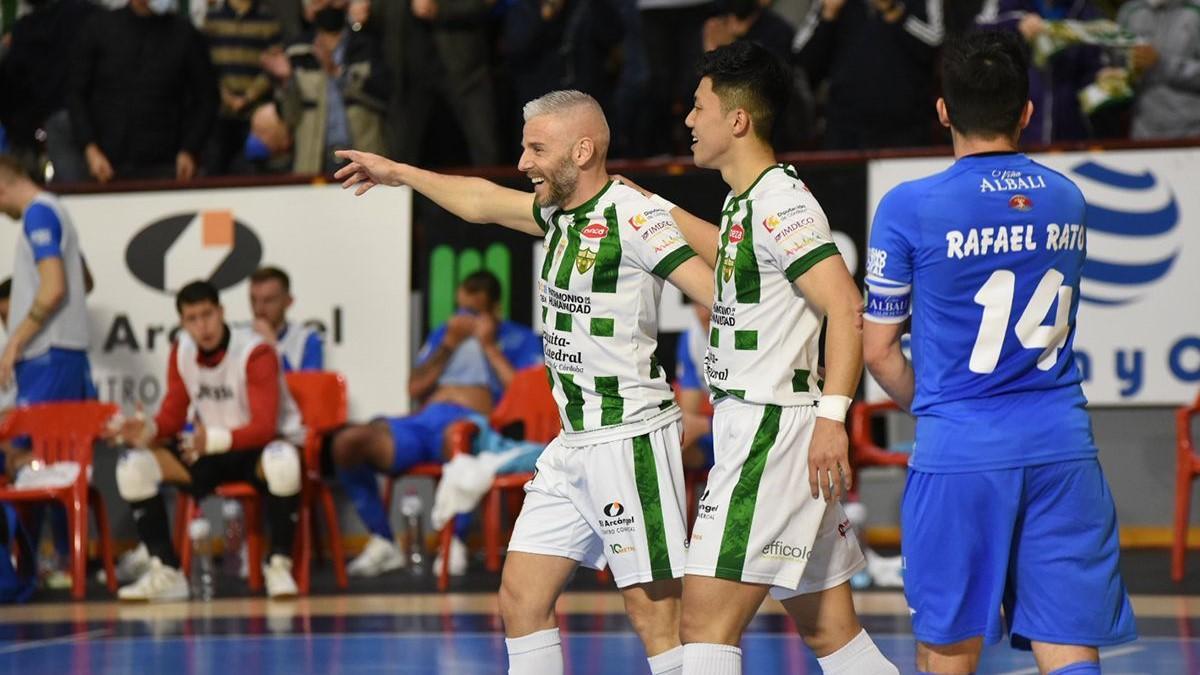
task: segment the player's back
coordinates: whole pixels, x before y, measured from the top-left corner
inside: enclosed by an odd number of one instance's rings
[[[1018,153],[990,153],[965,157],[940,174],[899,186],[881,201],[873,228],[867,274],[874,298],[878,289],[898,289],[911,283],[912,355],[916,384],[913,411],[920,419],[914,467],[924,470],[969,470],[1017,466],[1089,456],[1095,453],[1072,349],[1080,276],[1085,256],[1085,201],[1072,181]],[[868,308],[874,318],[880,309]]]

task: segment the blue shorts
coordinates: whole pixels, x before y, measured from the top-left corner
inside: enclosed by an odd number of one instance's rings
[[[426,462],[443,463],[443,446],[445,430],[454,422],[468,418],[477,413],[473,410],[453,403],[440,402],[430,404],[410,416],[381,418],[390,427],[395,447],[392,474],[403,473],[416,464]]]
[[[92,377],[87,353],[83,351],[52,348],[44,354],[16,363],[14,370],[18,396],[17,404],[23,406],[45,402],[91,400],[97,398],[97,393]]]
[[[982,635],[988,644],[999,641],[1005,630],[999,609],[1003,606],[1014,648],[1029,649],[1029,641],[1100,647],[1136,640],[1135,620],[1119,569],[1119,544],[1115,505],[1100,466],[1094,458],[1011,469],[949,474],[910,470],[902,504],[902,545],[905,591],[917,640],[930,644],[950,644]]]

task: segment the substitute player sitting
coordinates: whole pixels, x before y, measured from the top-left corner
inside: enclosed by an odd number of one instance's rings
[[[904,584],[918,646],[917,667],[924,673],[974,673],[983,644],[999,641],[1007,623],[1014,647],[1032,649],[1041,673],[1100,674],[1097,647],[1132,641],[1136,636],[1133,615],[1119,569],[1119,546],[1115,505],[1099,464],[1072,346],[1085,252],[1085,201],[1078,187],[1067,178],[1017,152],[1017,138],[1032,116],[1025,52],[1018,40],[1006,33],[974,33],[947,45],[943,55],[944,98],[936,102],[940,121],[951,129],[956,160],[945,172],[897,186],[882,199],[874,219],[867,262],[868,298],[863,348],[869,370],[894,401],[917,416],[916,441],[902,503],[902,552],[905,561]],[[901,351],[900,338],[911,315],[911,364]]]
[[[480,178],[440,175],[356,151],[339,153],[351,162],[336,174],[360,194],[377,185],[408,185],[465,220],[478,223],[494,222],[544,239],[545,255],[539,278],[545,360],[564,430],[542,453],[510,542],[499,593],[511,674],[555,675],[563,672],[563,656],[555,617],[555,601],[579,565],[609,567],[622,593],[630,620],[646,647],[652,673],[677,673],[681,663],[678,633],[680,579],[685,563],[684,479],[680,458],[680,413],[656,355],[659,298],[665,278],[699,303],[712,303],[712,274],[686,244],[671,216],[636,191],[611,179],[605,168],[610,132],[601,108],[593,98],[576,91],[558,91],[529,102],[524,109],[523,153],[518,168],[532,180],[534,194],[504,188]]]
[[[538,366],[542,361],[541,340],[529,327],[501,318],[501,286],[498,277],[483,269],[465,276],[456,292],[456,314],[433,330],[419,353],[409,383],[409,394],[423,406],[411,415],[378,418],[367,424],[350,424],[327,435],[321,460],[330,474],[335,470],[346,494],[371,536],[363,550],[346,568],[351,576],[372,577],[401,567],[405,561],[396,543],[377,483],[377,474],[401,475],[419,463],[442,463],[447,460],[446,432],[456,422],[490,414],[518,370]],[[456,576],[465,574],[469,559],[463,538],[469,519],[460,518],[450,549],[450,573]]]
[[[277,354],[250,330],[229,330],[216,288],[203,280],[184,285],[175,298],[183,330],[169,356],[166,393],[159,414],[151,421],[138,416],[125,421],[116,436],[129,446],[117,463],[116,482],[121,497],[130,504],[139,538],[151,555],[140,579],[119,589],[119,599],[139,602],[188,599],[189,589],[171,543],[165,503],[159,488],[165,483],[176,485],[199,500],[224,482],[248,481],[266,493],[266,513],[271,532],[270,558],[264,569],[267,594],[273,598],[293,596],[298,592],[291,573],[291,556],[301,484],[301,463],[297,446],[305,437],[299,412],[285,385]],[[179,442],[191,409],[194,413],[194,430]]]

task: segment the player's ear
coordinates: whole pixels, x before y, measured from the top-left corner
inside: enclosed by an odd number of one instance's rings
[[[1019,123],[1019,130],[1023,130],[1028,126],[1034,111],[1034,104],[1032,100],[1028,100],[1025,105]]]
[[[733,134],[737,137],[745,136],[751,132],[751,120],[748,112],[743,108],[736,108],[732,113],[732,128]]]
[[[935,105],[939,121],[945,128],[950,128],[951,124],[946,105],[945,99],[940,96],[937,100]]]
[[[595,156],[595,143],[591,138],[585,137],[579,140],[576,145],[574,155],[574,159],[577,166],[584,166]]]

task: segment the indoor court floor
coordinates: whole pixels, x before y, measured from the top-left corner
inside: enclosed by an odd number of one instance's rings
[[[381,591],[410,586],[408,578],[386,577],[371,582],[372,588],[347,595],[320,595],[277,603],[254,597],[221,598],[210,602],[133,605],[103,600],[103,591],[93,583],[88,602],[73,603],[63,600],[0,608],[0,673],[83,675],[110,673],[156,674],[391,673],[474,675],[504,673],[506,660],[494,591],[495,578],[481,574],[460,586],[480,589],[446,594],[413,592],[385,594]],[[1102,650],[1102,667],[1107,675],[1167,675],[1200,673],[1200,596],[1191,593],[1195,572],[1182,590],[1165,582],[1165,556],[1157,553],[1143,562],[1125,560],[1126,579],[1135,568],[1159,568],[1142,583],[1130,583],[1141,637],[1137,642]],[[569,674],[578,675],[624,675],[648,672],[642,649],[623,614],[620,597],[581,574],[559,607]],[[744,644],[746,674],[774,673],[803,674],[820,672],[779,605],[769,599],[748,631]],[[906,674],[914,673],[912,639],[904,597],[898,591],[869,591],[856,594],[861,617],[880,647]],[[987,648],[979,673],[1014,675],[1036,674],[1032,658],[1001,643]]]

